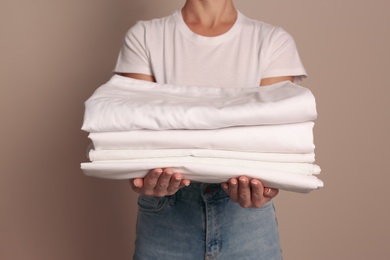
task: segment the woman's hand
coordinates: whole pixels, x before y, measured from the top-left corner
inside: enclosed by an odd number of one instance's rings
[[[152,196],[161,197],[171,195],[175,193],[181,188],[190,184],[190,180],[184,179],[180,173],[173,173],[173,169],[169,168],[163,169],[153,169],[143,178],[130,179],[130,184],[133,190],[140,194]]]
[[[231,199],[235,202],[239,203],[242,207],[246,208],[251,207],[259,208],[276,196],[280,190],[276,189],[268,188],[264,187],[261,181],[257,179],[253,179],[249,180],[247,176],[241,176],[239,177],[230,179],[227,183],[222,183],[222,187],[229,195]]]

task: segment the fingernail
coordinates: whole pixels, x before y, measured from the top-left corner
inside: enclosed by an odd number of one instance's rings
[[[133,179],[133,185],[138,188],[141,186],[139,184],[136,178],[134,181]]]
[[[239,181],[243,183],[246,183],[246,178],[241,177],[240,179],[239,177]]]
[[[232,185],[236,185],[237,183],[238,182],[234,179],[230,180],[230,182]]]

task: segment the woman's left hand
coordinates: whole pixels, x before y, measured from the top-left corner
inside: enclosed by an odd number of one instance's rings
[[[249,178],[245,176],[239,176],[241,177],[231,179],[227,182],[221,184],[222,188],[228,193],[231,199],[235,202],[239,203],[243,208],[247,208],[252,207],[259,208],[276,196],[280,190],[271,188],[264,187],[261,181],[257,179],[253,179],[249,180]]]

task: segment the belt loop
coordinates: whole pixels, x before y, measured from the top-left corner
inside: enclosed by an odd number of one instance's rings
[[[168,201],[170,206],[174,206],[176,202],[176,194],[172,194],[174,195],[169,196]]]

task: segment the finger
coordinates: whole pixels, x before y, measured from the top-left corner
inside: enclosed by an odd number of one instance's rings
[[[138,189],[143,187],[143,183],[144,183],[142,178],[134,178],[136,179],[131,179],[129,180],[130,186],[134,189]]]
[[[253,179],[250,181],[251,187],[251,198],[252,206],[256,208],[259,208],[264,205],[267,201],[267,200],[264,196],[264,188],[262,184],[259,180],[255,179]]]
[[[277,196],[276,195],[279,193],[279,189],[275,189],[266,187],[264,189],[264,196],[269,198],[273,198]]]
[[[158,179],[157,183],[154,189],[154,192],[155,196],[164,196],[168,194],[168,193],[167,189],[170,183],[171,178],[173,174],[173,170],[170,168],[165,168],[162,173]]]
[[[154,195],[154,188],[156,187],[158,180],[162,173],[162,169],[153,169],[146,175],[143,181],[143,187],[139,191],[145,195],[149,195],[150,196]]]
[[[223,190],[227,193],[229,193],[228,188],[229,188],[229,184],[226,182],[222,183],[221,182],[221,186]]]
[[[238,201],[241,206],[245,208],[246,208],[250,207],[252,203],[251,198],[251,189],[250,187],[248,178],[245,176],[241,176],[238,180]]]
[[[183,179],[180,184],[180,187],[178,188],[186,187],[190,185],[191,181],[188,179]]]
[[[230,197],[234,202],[238,202],[238,182],[236,178],[232,178],[231,180],[230,178],[228,185],[228,189],[227,191]]]
[[[169,195],[171,195],[173,194],[180,188],[182,180],[182,175],[179,173],[174,173],[170,179],[169,186],[168,184],[167,190]]]
[[[140,194],[145,194],[144,189],[144,179],[140,178],[136,178],[134,179],[130,179],[129,182],[132,189],[134,191]],[[150,193],[149,195],[151,195]]]

